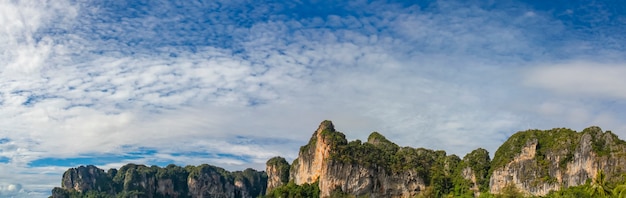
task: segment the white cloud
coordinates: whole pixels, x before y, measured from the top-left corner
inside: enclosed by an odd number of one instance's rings
[[[526,73],[524,81],[527,85],[545,89],[563,94],[567,94],[584,97],[603,98],[609,98],[622,99],[626,98],[626,87],[622,86],[626,84],[626,64],[621,63],[613,64],[583,61],[575,61],[562,64],[544,65],[533,68]]]
[[[238,26],[231,18],[237,5],[226,4],[207,14],[202,6],[180,13],[160,4],[145,15],[125,16],[112,23],[107,17],[118,15],[103,7],[86,2],[76,5],[58,1],[33,4],[18,1],[0,4],[0,26],[5,27],[0,34],[0,58],[2,77],[0,81],[0,138],[8,138],[9,142],[0,144],[0,154],[11,159],[0,168],[0,178],[20,178],[23,193],[47,192],[61,180],[60,174],[69,167],[28,167],[29,163],[38,159],[54,157],[67,158],[83,156],[120,155],[138,148],[156,149],[156,153],[138,158],[100,164],[103,168],[115,168],[127,163],[150,163],[156,161],[171,161],[179,165],[209,163],[233,170],[249,166],[262,170],[266,159],[278,155],[294,159],[299,146],[306,143],[321,120],[329,119],[351,139],[365,139],[370,132],[377,130],[400,145],[441,149],[461,156],[480,146],[492,152],[511,133],[529,128],[573,126],[577,128],[596,123],[618,129],[626,129],[618,120],[623,117],[617,110],[602,112],[594,111],[607,98],[623,98],[624,70],[617,64],[576,63],[536,67],[527,72],[526,65],[542,64],[553,57],[578,55],[582,50],[544,45],[553,32],[563,32],[565,27],[539,11],[530,11],[526,8],[494,11],[439,1],[434,11],[374,3],[360,10],[365,15],[292,18],[268,12],[277,8],[265,5],[236,16],[251,23]],[[554,95],[550,92],[590,96],[593,103]],[[212,23],[205,27],[195,22],[200,16]],[[174,155],[198,151],[207,156]],[[52,29],[60,29],[58,34],[46,34]],[[218,154],[243,156],[239,159]],[[264,17],[271,18],[266,21],[253,21]],[[17,183],[0,179],[8,185]],[[617,57],[614,52],[607,57]]]

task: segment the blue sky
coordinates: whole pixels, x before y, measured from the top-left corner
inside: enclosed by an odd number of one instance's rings
[[[619,1],[303,1],[88,1],[18,1],[0,1],[0,119],[0,197],[47,197],[52,187],[60,185],[61,175],[67,168],[91,163],[103,168],[115,168],[127,163],[195,165],[207,163],[234,170],[250,167],[262,170],[268,158],[278,155],[293,159],[322,120],[329,119],[350,139],[364,139],[373,131],[378,131],[400,145],[438,149],[462,156],[479,146],[493,153],[508,136],[517,131],[534,128],[543,129],[566,127],[578,130],[594,125],[626,137],[626,77],[626,5]]]

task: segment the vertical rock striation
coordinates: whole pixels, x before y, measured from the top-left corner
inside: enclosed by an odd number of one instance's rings
[[[365,144],[357,140],[348,144],[344,134],[336,131],[331,121],[323,121],[314,133],[307,145],[301,147],[298,158],[294,160],[290,170],[290,179],[299,184],[319,182],[320,197],[329,197],[332,193],[337,192],[358,196],[387,197],[413,197],[427,186],[422,175],[416,170],[411,168],[394,170],[383,160],[371,156],[383,154],[387,152],[393,156],[401,148],[387,140],[381,135],[374,132]],[[413,148],[402,148],[413,152]],[[271,173],[267,173],[270,178],[274,177]]]
[[[188,166],[184,168],[174,165],[169,165],[164,168],[154,166],[148,167],[144,165],[128,164],[118,170],[112,169],[106,173],[94,166],[81,166],[77,168],[72,168],[65,172],[62,181],[62,187],[52,189],[52,198],[65,198],[77,193],[85,197],[89,193],[105,194],[114,197],[225,197],[251,198],[265,194],[265,188],[267,184],[267,177],[265,173],[249,169],[242,171],[229,172],[221,168],[205,164],[198,166]]]
[[[267,161],[266,172],[250,169],[232,172],[210,165],[180,167],[175,165],[170,165],[164,168],[132,164],[125,165],[118,170],[112,168],[106,172],[94,166],[82,166],[70,169],[63,174],[61,186],[52,189],[52,198],[89,196],[134,197],[231,197],[242,198],[263,196],[276,197],[335,197],[339,196],[366,197],[442,197],[446,196],[479,197],[483,191],[495,194],[518,191],[526,195],[543,196],[552,191],[584,184],[592,179],[601,171],[606,173],[609,185],[624,181],[622,177],[626,172],[626,143],[609,131],[604,132],[598,127],[590,127],[580,132],[562,128],[547,130],[529,130],[516,133],[499,147],[491,161],[488,150],[479,148],[469,153],[461,159],[455,155],[447,155],[445,151],[436,151],[422,148],[400,147],[376,132],[371,133],[366,142],[356,140],[348,142],[343,133],[336,131],[332,122],[323,121],[311,137],[308,143],[300,148],[298,156],[291,165],[282,157],[274,157]]]
[[[555,129],[546,131],[532,130],[516,133],[499,148],[493,161],[497,159],[503,163],[495,165],[490,178],[490,192],[496,194],[501,192],[506,186],[511,185],[528,195],[541,196],[545,195],[552,191],[556,191],[562,188],[581,185],[595,177],[598,171],[602,170],[609,175],[614,176],[610,180],[617,180],[620,175],[626,172],[626,144],[610,132],[604,132],[598,127],[590,127],[580,133],[567,129]],[[509,158],[512,154],[515,157]]]
[[[62,183],[62,188],[75,190],[79,192],[83,192],[91,190],[106,192],[110,192],[113,188],[111,180],[111,176],[104,172],[104,170],[98,168],[92,165],[82,166],[75,168],[71,168],[63,174]]]
[[[277,187],[287,184],[289,181],[289,174],[290,166],[285,158],[279,157],[274,157],[267,161],[266,166],[266,172],[268,176],[267,183],[267,192],[269,192]]]

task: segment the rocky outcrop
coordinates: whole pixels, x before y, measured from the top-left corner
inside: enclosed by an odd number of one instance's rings
[[[506,186],[511,185],[527,195],[541,196],[560,189],[584,184],[588,180],[592,180],[600,170],[614,177],[609,179],[616,180],[626,169],[626,147],[623,141],[617,139],[615,135],[610,132],[604,132],[598,127],[590,127],[579,133],[566,129],[555,129],[546,131],[530,130],[513,135],[496,153],[496,158],[505,158],[499,155],[510,155],[515,152],[514,157],[505,160],[503,164],[494,168],[490,180],[490,192],[496,194],[501,192]]]
[[[268,176],[267,183],[267,192],[268,192],[277,187],[287,184],[289,181],[289,174],[290,166],[288,162],[284,158],[280,157],[274,157],[267,161],[266,166],[266,172]]]
[[[381,167],[369,167],[357,164],[348,164],[330,160],[325,169],[321,171],[321,176],[319,179],[320,195],[323,197],[329,197],[333,191],[339,190],[350,195],[376,197],[413,197],[426,187],[424,179],[418,175],[417,171],[411,170],[395,173],[390,172]]]
[[[343,143],[345,143],[345,136],[335,131],[333,123],[327,120],[322,122],[314,133],[307,145],[301,147],[300,150],[299,157],[294,161],[290,171],[290,178],[298,185],[305,183],[312,183],[318,180],[323,169],[327,168],[326,163],[333,145],[338,144],[334,141],[333,136],[343,136]]]
[[[202,165],[192,171],[188,180],[189,192],[192,197],[209,197],[224,198],[235,197],[235,182],[223,182],[226,180],[225,175],[222,175],[223,170],[221,170],[216,167],[208,165]]]
[[[78,194],[84,196],[90,193],[104,194],[114,197],[227,197],[255,197],[265,194],[265,188],[267,184],[267,177],[265,173],[249,169],[242,171],[230,172],[218,167],[207,165],[181,167],[174,165],[170,165],[164,168],[154,166],[148,167],[144,165],[128,164],[118,170],[112,169],[106,173],[94,166],[81,166],[77,168],[72,168],[65,172],[61,188],[53,188],[52,197],[59,198],[68,197],[72,194]]]
[[[62,188],[67,189],[71,189],[79,192],[83,192],[87,191],[92,190],[103,192],[110,192],[113,188],[113,187],[110,181],[112,176],[104,172],[104,170],[98,168],[92,165],[87,166],[82,166],[75,168],[71,168],[63,174],[62,183]]]
[[[626,143],[609,131],[604,132],[598,127],[591,127],[579,132],[563,128],[548,130],[531,130],[519,132],[511,136],[496,152],[492,161],[487,150],[479,148],[469,153],[461,159],[455,155],[447,155],[445,151],[436,151],[422,148],[400,147],[377,132],[372,132],[365,143],[358,140],[348,142],[343,133],[336,131],[332,122],[323,121],[311,137],[308,143],[300,148],[299,154],[291,166],[283,157],[275,157],[267,161],[266,172],[249,169],[241,171],[230,172],[218,167],[207,165],[180,167],[172,164],[164,168],[152,166],[129,164],[118,169],[111,169],[106,172],[94,166],[82,166],[70,169],[63,174],[62,186],[52,189],[52,197],[98,196],[127,197],[256,197],[264,195],[271,197],[440,197],[448,196],[477,197],[486,192],[517,196],[527,195],[542,196],[560,189],[585,184],[601,172],[607,174],[607,184],[624,183],[622,176],[626,173]]]
[[[290,180],[298,184],[319,182],[320,197],[329,197],[334,191],[356,196],[387,197],[413,197],[426,188],[426,182],[424,178],[429,170],[422,167],[431,167],[430,162],[434,161],[434,151],[424,149],[418,150],[411,148],[400,148],[386,139],[377,132],[372,133],[365,144],[358,141],[348,143],[342,133],[336,131],[331,121],[323,121],[314,133],[307,145],[301,147],[299,155],[294,161],[290,170]],[[393,168],[387,163],[391,163],[391,155],[396,155],[397,152],[404,153],[414,152],[420,157],[422,150],[432,156],[423,155],[427,164],[421,164],[417,162],[413,164],[404,164],[404,166]],[[421,171],[411,166],[422,166]],[[269,173],[270,178],[275,177]]]
[[[469,186],[467,186],[474,196],[478,198],[483,190],[488,188],[488,172],[490,168],[491,160],[488,151],[484,149],[480,148],[469,153],[465,156],[457,169],[461,171],[460,173],[462,178],[469,182]]]

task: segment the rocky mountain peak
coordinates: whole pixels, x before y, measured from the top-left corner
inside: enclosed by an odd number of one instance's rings
[[[325,120],[321,122],[317,130],[316,131],[317,133],[321,133],[323,131],[327,131],[334,132],[336,131],[332,122],[333,121],[327,120]]]
[[[626,180],[621,176],[626,174],[626,143],[614,134],[594,126],[578,132],[565,128],[520,131],[512,135],[499,147],[491,161],[488,150],[480,148],[468,153],[462,159],[455,155],[448,155],[445,151],[422,148],[400,147],[377,132],[370,133],[366,143],[359,140],[347,142],[344,134],[335,130],[333,123],[325,119],[318,127],[307,144],[301,147],[298,156],[291,165],[282,157],[271,158],[266,164],[266,172],[250,169],[232,172],[208,164],[182,167],[171,165],[164,168],[132,164],[125,165],[118,170],[112,169],[106,172],[94,166],[82,166],[70,169],[63,174],[62,187],[52,189],[53,198],[101,196],[108,197],[253,197],[264,195],[271,197],[478,197],[485,193],[516,197],[527,195],[551,197],[552,193],[582,192],[579,188],[588,188],[588,181],[595,181],[599,173],[606,173],[606,181],[611,185],[626,184]],[[569,197],[590,197],[577,194]]]

